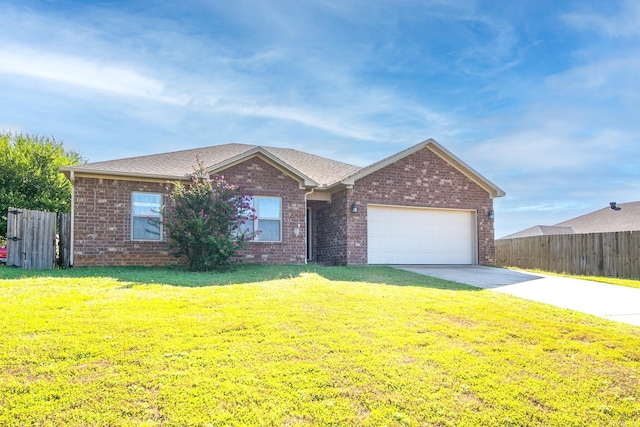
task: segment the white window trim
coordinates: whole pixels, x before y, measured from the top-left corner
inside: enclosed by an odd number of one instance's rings
[[[134,218],[139,217],[147,217],[150,215],[134,215],[134,199],[135,195],[153,195],[160,196],[160,208],[162,207],[163,199],[163,194],[154,192],[136,192],[132,192],[131,195],[130,225],[130,236],[132,241],[149,242],[159,242],[163,241],[163,236],[162,213],[152,216],[160,219],[160,235],[158,239],[148,239],[134,238]]]
[[[252,196],[252,205],[255,210],[256,219],[253,222],[254,230],[259,230],[258,225],[260,219],[264,220],[279,221],[279,240],[262,240],[259,233],[256,235],[252,241],[258,243],[280,243],[284,240],[282,239],[283,233],[283,203],[281,197],[273,196]],[[258,217],[258,208],[255,203],[256,199],[278,199],[280,203],[279,217]]]

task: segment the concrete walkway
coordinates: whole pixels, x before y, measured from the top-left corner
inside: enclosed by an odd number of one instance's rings
[[[532,273],[521,272],[486,266],[408,266],[393,266],[408,271],[488,289],[535,301],[590,314],[604,318],[633,325],[640,326],[640,289],[614,285],[597,282]]]

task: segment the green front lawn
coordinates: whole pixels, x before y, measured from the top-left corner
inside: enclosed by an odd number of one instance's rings
[[[231,274],[193,273],[162,269],[82,269],[33,273],[1,267],[0,277],[0,426],[85,426],[89,425],[138,426],[230,425],[321,426],[329,425],[554,426],[640,425],[640,328],[613,322],[504,295],[384,267],[268,267],[246,266]]]

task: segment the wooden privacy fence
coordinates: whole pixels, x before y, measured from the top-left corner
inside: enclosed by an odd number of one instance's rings
[[[628,278],[640,278],[640,231],[578,234],[536,236],[510,239],[496,240],[496,264],[503,266],[540,269],[546,271],[571,273],[572,274]]]
[[[23,209],[9,208],[7,218],[7,258],[6,265],[33,270],[51,269],[55,267],[57,261],[61,267],[69,267],[70,214],[61,214]]]

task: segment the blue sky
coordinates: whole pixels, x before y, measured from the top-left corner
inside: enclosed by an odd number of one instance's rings
[[[234,142],[294,148],[363,166],[432,137],[507,192],[507,196],[495,201],[497,238],[537,224],[549,225],[607,206],[610,201],[621,203],[640,199],[640,1],[397,0],[393,1],[352,0],[330,1],[309,0],[159,1],[3,1],[0,6],[0,129],[51,136],[91,161],[104,160]]]

